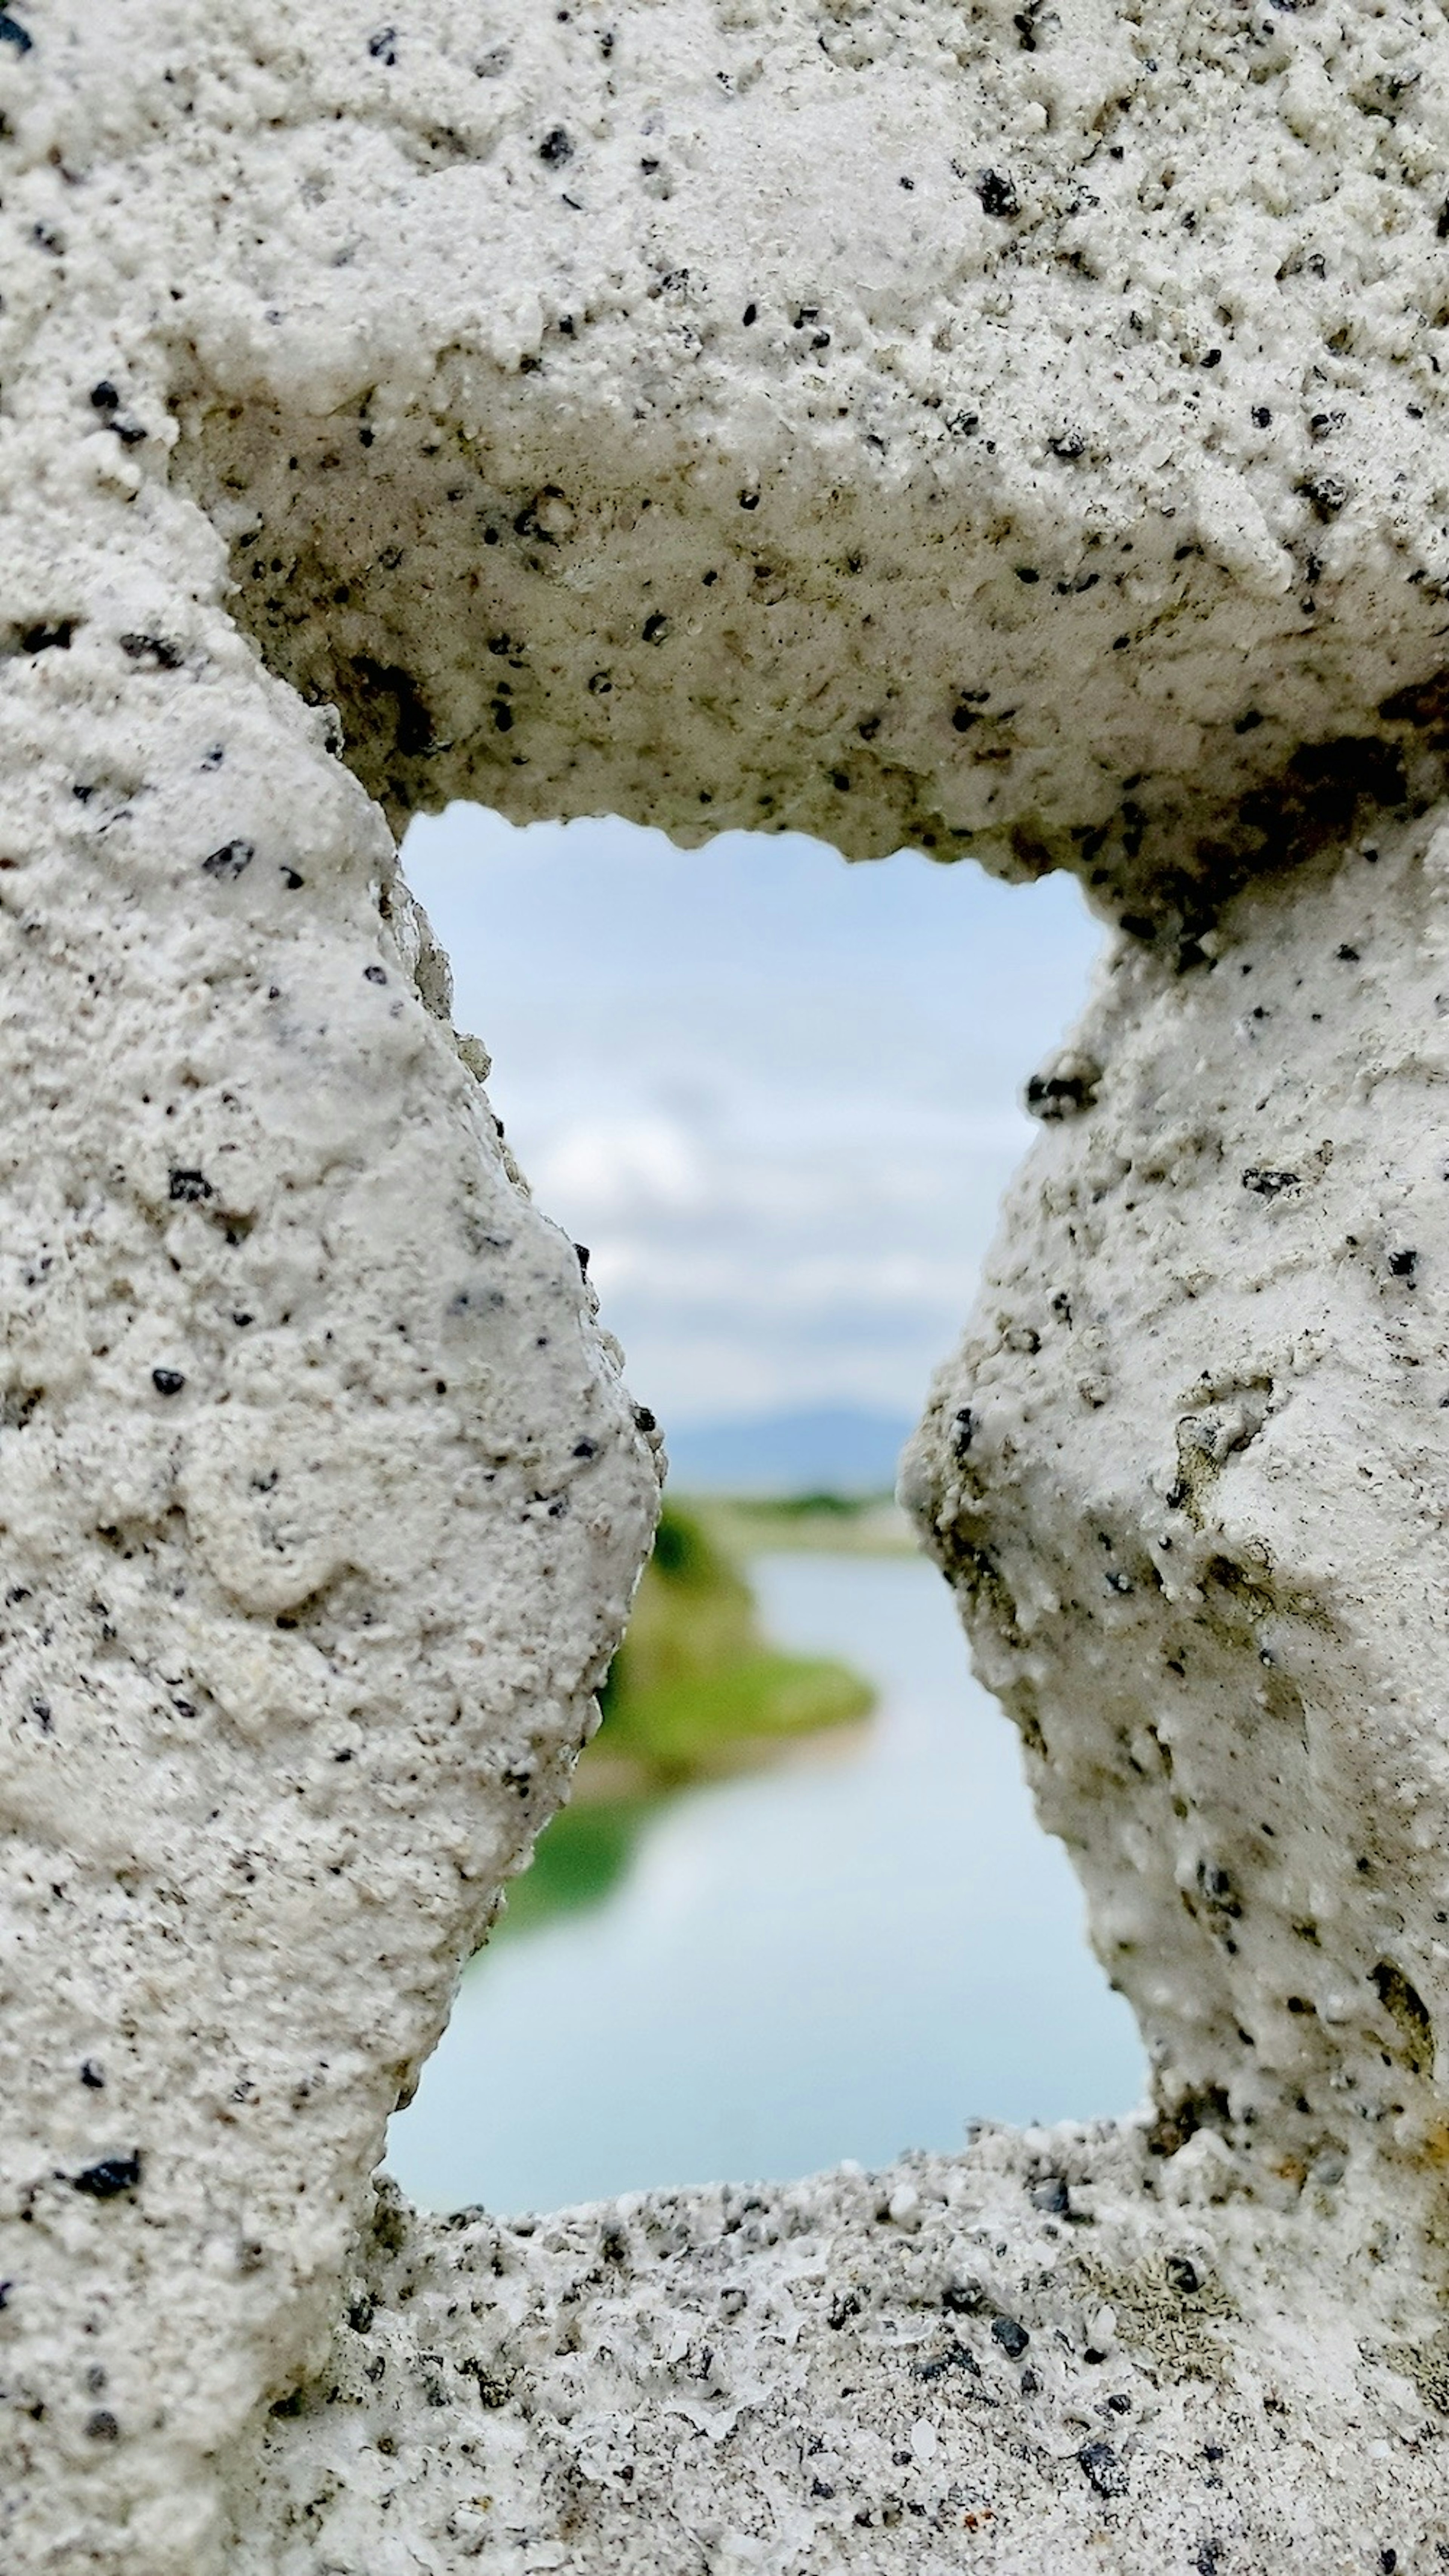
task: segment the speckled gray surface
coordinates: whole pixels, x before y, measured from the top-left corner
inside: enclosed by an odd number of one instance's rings
[[[7,665],[2,1065],[5,1123],[0,1469],[5,1877],[0,2172],[5,2565],[201,2569],[212,2519],[205,2457],[315,2345],[385,2121],[440,2029],[454,1972],[568,1774],[645,1545],[657,1481],[567,1239],[534,1211],[511,1176],[476,1076],[418,995],[386,830],[298,713],[189,604],[150,597],[143,615],[101,602],[71,646]],[[145,630],[168,652],[139,683],[123,636]]]
[[[411,11],[370,55],[368,14],[330,8],[325,52],[301,16],[285,123],[260,132],[231,92],[227,214],[184,301],[197,364],[182,371],[185,467],[231,542],[241,615],[277,669],[344,709],[359,771],[403,811],[469,787],[520,816],[612,809],[654,816],[688,840],[728,823],[800,823],[859,857],[903,840],[1017,871],[1075,864],[1143,917],[1201,909],[1201,885],[1258,858],[1287,814],[1311,837],[1372,795],[1442,777],[1437,691],[1449,551],[1441,489],[1447,49],[1438,7],[1058,6],[671,0],[670,7]]]
[[[969,2568],[1004,2576],[1278,2576],[1382,2576],[1393,2568],[1428,2576],[1449,2561],[1442,2427],[1448,2345],[1411,2281],[1412,2247],[1323,2187],[1274,2212],[1214,2146],[1157,2158],[1139,2130],[985,2132],[968,2158],[913,2157],[883,2174],[840,2173],[795,2186],[646,2195],[540,2220],[410,2220],[386,2191],[348,2286],[346,2315],[327,2365],[267,2427],[260,2480],[243,2501],[240,2564],[279,2576],[485,2569],[769,2576],[923,2576]]]
[[[726,821],[799,822],[866,856],[909,836],[1018,870],[1065,859],[1152,909],[1177,881],[1252,862],[1282,809],[1322,825],[1356,792],[1440,771],[1436,691],[1449,547],[1441,485],[1448,97],[1443,16],[1431,0],[1306,7],[931,0],[646,0],[623,10],[421,0],[381,18],[368,0],[95,8],[39,0],[30,51],[0,44],[7,142],[7,300],[0,341],[11,416],[80,427],[96,375],[115,379],[123,419],[169,441],[230,545],[239,614],[278,670],[345,712],[354,765],[401,813],[471,787],[520,816],[618,808],[696,836]]]
[[[1449,934],[1449,829],[1442,816],[1372,834],[1332,863],[1247,893],[1225,911],[1198,962],[1178,972],[1125,943],[1110,959],[1076,1042],[1078,1082],[1058,1098],[1009,1200],[997,1253],[961,1357],[944,1370],[908,1482],[970,1614],[980,1669],[1017,1716],[1042,1816],[1065,1839],[1089,1891],[1097,1947],[1143,2025],[1169,2130],[1207,2114],[1278,2174],[1366,2161],[1439,2199],[1448,2105],[1439,2036],[1449,2009],[1448,1733],[1441,1665],[1449,1398]]]
[[[1436,7],[710,0],[545,10],[514,1],[21,0],[0,18],[0,935],[4,948],[0,2114],[0,2557],[27,2576],[391,2576],[491,2553],[501,2568],[925,2566],[1418,2569],[1439,2563],[1441,1874],[1438,899],[1449,35]],[[529,1204],[446,1010],[446,977],[399,885],[385,821],[466,789],[523,816],[617,808],[691,838],[731,820],[809,825],[865,857],[903,837],[1017,872],[1070,862],[1130,924],[1112,988],[1037,1090],[1057,1134],[1013,1201],[995,1285],[920,1451],[913,1486],[1016,1711],[1161,2066],[1157,2127],[747,2196],[700,2195],[518,2231],[385,2219],[343,2295],[385,2118],[442,2023],[454,1968],[565,1781],[646,1540],[656,1473],[570,1245]],[[992,2321],[1025,2326],[1035,2391]]]

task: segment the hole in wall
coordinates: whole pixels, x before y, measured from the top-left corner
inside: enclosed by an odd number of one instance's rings
[[[390,2138],[390,2163],[410,2196],[428,2206],[552,2207],[634,2188],[800,2174],[851,2158],[879,2164],[908,2146],[958,2146],[970,2116],[1023,2121],[1124,2112],[1143,2089],[1136,2029],[1087,1951],[1076,1879],[1031,1815],[1011,1726],[972,1680],[949,1592],[885,1501],[895,1456],[966,1317],[1004,1184],[1033,1137],[1019,1094],[1079,1009],[1100,934],[1066,878],[1023,889],[907,854],[854,869],[803,837],[728,834],[693,854],[619,821],[516,829],[472,806],[414,824],[403,864],[454,966],[457,1018],[494,1056],[489,1094],[541,1205],[586,1246],[606,1325],[624,1342],[630,1391],[660,1417],[672,1456],[669,1497],[704,1497],[706,1525],[743,1567],[770,1648],[843,1663],[877,1692],[870,1721],[809,1736],[780,1761],[661,1797],[629,1782],[569,1820],[585,1903],[549,1910],[542,1867],[464,1984],[448,2031]],[[779,1502],[808,1493],[875,1499],[868,1510],[791,1518]],[[775,1517],[739,1515],[748,1494],[775,1499]]]

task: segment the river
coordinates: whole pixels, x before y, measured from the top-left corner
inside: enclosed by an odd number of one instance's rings
[[[971,2115],[1021,2122],[1124,2113],[1142,2094],[1145,2068],[1133,2021],[1085,1946],[1080,1895],[1064,1854],[1034,1823],[1013,1729],[969,1674],[964,1643],[942,1579],[920,1558],[776,1553],[749,1566],[766,1632],[784,1648],[840,1656],[877,1683],[877,1716],[839,1747],[822,1738],[790,1766],[679,1796],[649,1826],[628,1874],[595,1909],[551,1920],[484,1953],[466,1974],[448,2029],[411,2106],[391,2124],[388,2166],[414,2202],[440,2210],[479,2202],[501,2212],[555,2207],[635,2189],[726,2179],[787,2179],[849,2159],[878,2166],[907,2146],[959,2146]]]

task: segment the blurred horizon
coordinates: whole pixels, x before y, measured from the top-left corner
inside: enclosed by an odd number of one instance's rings
[[[899,1455],[914,1426],[914,1416],[840,1405],[741,1414],[700,1421],[671,1419],[666,1437],[671,1489],[690,1495],[730,1495],[747,1500],[825,1495],[842,1497],[886,1495],[894,1490]]]

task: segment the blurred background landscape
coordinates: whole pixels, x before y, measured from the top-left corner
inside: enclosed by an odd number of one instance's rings
[[[1143,2088],[1136,2030],[1086,1949],[1076,1880],[1031,1816],[1013,1730],[971,1675],[950,1597],[892,1500],[897,1456],[970,1307],[1004,1182],[1031,1140],[1019,1092],[1081,1006],[1100,935],[1066,880],[1022,890],[909,854],[861,868],[802,838],[729,835],[692,854],[617,821],[515,830],[478,808],[456,807],[409,833],[404,868],[454,964],[457,1017],[495,1056],[489,1094],[541,1205],[589,1249],[604,1322],[625,1344],[629,1388],[665,1427],[671,1471],[659,1537],[571,1804],[546,1832],[487,1949],[467,1972],[448,2032],[390,2137],[389,2166],[424,2206],[550,2207],[630,2189],[884,2162],[906,2145],[956,2146],[973,2116],[1024,2121],[1125,2111]]]

